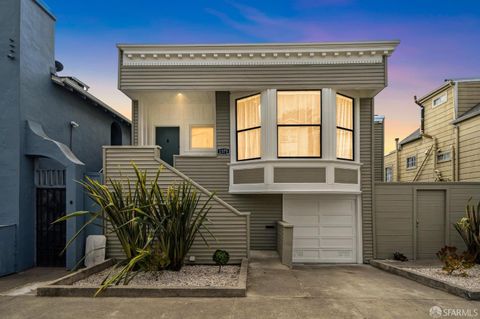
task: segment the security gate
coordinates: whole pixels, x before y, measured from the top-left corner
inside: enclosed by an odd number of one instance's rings
[[[65,215],[66,207],[66,197],[65,188],[37,188],[36,199],[36,254],[37,266],[54,267],[65,267],[66,263],[65,254],[60,254],[66,243],[66,223],[63,222],[52,225],[52,222]]]

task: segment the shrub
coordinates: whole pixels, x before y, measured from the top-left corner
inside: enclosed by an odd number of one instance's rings
[[[206,230],[209,235],[213,236],[204,225],[211,207],[208,206],[213,194],[200,206],[200,196],[197,191],[192,189],[192,184],[183,182],[181,185],[171,186],[164,192],[157,188],[154,193],[157,198],[157,203],[160,203],[158,211],[159,211],[157,239],[159,244],[160,250],[166,253],[169,259],[168,269],[176,271],[180,270],[184,264],[184,260],[192,245],[197,234],[201,237],[208,246],[208,242],[201,230]]]
[[[465,210],[465,217],[462,218],[453,225],[462,238],[467,248],[468,253],[473,256],[476,262],[480,264],[480,201],[475,205],[471,203],[471,198],[467,204]]]
[[[67,243],[63,253],[89,224],[101,226],[95,222],[101,220],[107,227],[107,231],[114,232],[117,236],[125,254],[126,258],[114,267],[113,272],[104,279],[96,295],[111,285],[128,284],[138,271],[150,271],[162,269],[180,270],[197,234],[208,244],[207,240],[200,230],[205,230],[211,235],[204,223],[210,209],[208,205],[213,196],[213,193],[200,205],[201,195],[192,189],[191,183],[187,182],[171,186],[163,192],[157,182],[163,167],[159,167],[155,177],[151,183],[147,183],[147,173],[140,170],[132,163],[136,176],[136,181],[132,183],[129,179],[125,189],[120,181],[110,180],[111,189],[103,184],[87,177],[85,182],[81,183],[88,195],[98,206],[99,210],[95,212],[85,211],[74,212],[59,219],[53,223],[63,222],[67,219],[88,216],[88,220]]]
[[[213,261],[218,265],[219,265],[219,271],[217,272],[220,272],[222,266],[227,264],[229,260],[229,254],[227,251],[218,249],[220,250],[218,250],[215,251],[212,257]]]
[[[393,256],[394,260],[395,260],[399,261],[404,262],[408,261],[408,259],[403,253],[399,252],[394,252]]]
[[[468,252],[464,252],[461,254],[457,254],[457,248],[450,246],[445,246],[436,254],[439,259],[444,265],[442,269],[449,275],[451,275],[456,271],[462,276],[467,276],[465,270],[470,268],[474,266],[474,258]]]

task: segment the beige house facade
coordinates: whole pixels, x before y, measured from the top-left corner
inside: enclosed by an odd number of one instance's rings
[[[475,79],[468,79],[446,80],[444,84],[420,98],[416,100],[421,112],[420,127],[402,140],[396,140],[396,150],[384,156],[384,181],[389,182],[431,182],[480,181],[480,78]]]
[[[373,257],[373,189],[376,171],[374,165],[376,154],[375,150],[374,105],[374,97],[387,86],[387,62],[399,41],[367,42],[259,44],[177,45],[119,45],[119,89],[132,99],[133,147],[104,147],[104,174],[106,180],[133,178],[131,161],[152,177],[159,166],[164,168],[159,184],[166,185],[184,180],[191,181],[202,194],[215,193],[209,218],[212,223],[209,227],[216,239],[207,247],[201,240],[194,244],[188,259],[200,263],[209,263],[214,250],[220,248],[230,252],[232,263],[248,256],[250,250],[278,250],[286,263],[362,263]],[[115,237],[110,234],[107,243],[109,256],[117,257],[122,252]]]

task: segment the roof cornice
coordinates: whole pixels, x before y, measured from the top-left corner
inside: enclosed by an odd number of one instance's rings
[[[220,65],[277,65],[300,64],[347,64],[370,63],[383,63],[383,57],[391,55],[399,43],[398,41],[378,41],[376,42],[342,42],[320,43],[286,43],[250,44],[176,45],[137,45],[121,44],[117,45],[122,54],[122,65],[127,66],[171,66]]]

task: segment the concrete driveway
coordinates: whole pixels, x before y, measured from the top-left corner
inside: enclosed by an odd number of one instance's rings
[[[142,298],[133,299],[119,298],[56,298],[28,296],[0,296],[0,318],[139,318],[320,318],[430,318],[429,311],[432,306],[438,306],[444,309],[460,310],[473,315],[480,310],[480,302],[473,302],[421,285],[417,283],[382,271],[367,265],[339,265],[308,267],[300,267],[290,270],[279,264],[276,257],[267,258],[264,254],[260,257],[253,257],[250,264],[249,275],[248,294],[246,298],[223,299],[177,298],[154,299]],[[3,277],[0,281],[0,290],[2,285]],[[455,319],[462,316],[450,316]]]

